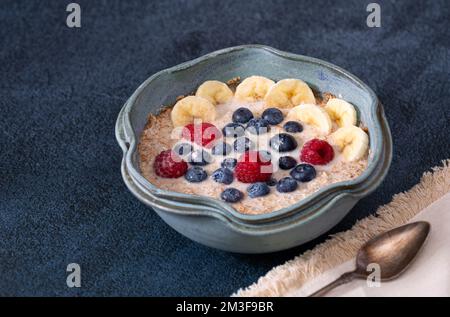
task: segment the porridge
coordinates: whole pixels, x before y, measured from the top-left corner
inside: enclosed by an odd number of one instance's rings
[[[231,204],[237,211],[247,214],[262,214],[290,206],[327,185],[352,179],[360,175],[366,169],[369,144],[369,135],[358,125],[356,109],[353,105],[326,92],[316,98],[306,83],[297,79],[284,79],[276,82],[262,76],[251,76],[239,83],[235,89],[231,83],[226,84],[218,81],[207,81],[198,87],[195,95],[180,98],[173,108],[165,108],[157,116],[151,115],[139,141],[140,167],[145,178],[161,189],[216,198]]]

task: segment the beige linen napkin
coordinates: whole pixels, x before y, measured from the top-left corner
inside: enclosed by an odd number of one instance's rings
[[[431,222],[431,232],[423,248],[409,268],[397,279],[387,282],[383,282],[377,287],[369,287],[367,282],[363,280],[355,280],[330,292],[327,296],[450,296],[450,160],[443,161],[443,166],[434,168],[432,172],[426,172],[419,183],[407,192],[395,195],[391,203],[379,208],[376,216],[371,216],[360,221],[350,230],[336,235],[326,242],[282,265],[273,269],[248,288],[239,290],[234,296],[306,296],[332,281],[345,272],[354,269],[354,258],[358,250],[364,243],[377,234],[406,223],[421,220]]]
[[[450,193],[449,193],[425,209],[410,221],[428,221],[431,225],[431,231],[424,247],[415,260],[399,278],[388,282],[381,282],[377,288],[363,280],[357,280],[335,289],[326,295],[329,296],[423,296],[450,296]],[[337,278],[343,273],[354,269],[354,258],[331,270],[327,271],[302,287],[287,294],[287,296],[306,296]]]

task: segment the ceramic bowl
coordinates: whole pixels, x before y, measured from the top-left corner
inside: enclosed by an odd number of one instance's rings
[[[243,253],[263,253],[277,251],[293,247],[313,239],[336,225],[360,199],[373,191],[383,180],[390,165],[392,153],[392,142],[390,132],[382,106],[374,92],[360,80],[346,71],[332,64],[314,58],[283,52],[269,47],[258,45],[247,45],[224,49],[156,73],[139,86],[123,107],[116,122],[116,138],[123,151],[121,171],[126,185],[135,196],[159,214],[163,220],[179,232],[193,240],[208,246],[228,251]],[[370,136],[370,151],[368,167],[360,176],[352,180],[329,185],[304,199],[286,208],[262,215],[245,215],[238,212],[230,205],[217,199],[168,191],[157,188],[145,179],[140,172],[137,147],[140,135],[146,123],[149,113],[158,114],[162,105],[172,105],[176,97],[192,91],[206,80],[214,79],[225,81],[237,76],[244,78],[256,74],[279,80],[285,78],[299,78],[308,83],[314,90],[333,93],[354,104],[357,108],[360,118],[368,128]]]

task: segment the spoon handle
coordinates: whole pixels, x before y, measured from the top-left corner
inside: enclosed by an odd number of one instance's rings
[[[318,297],[322,296],[331,290],[339,286],[347,283],[351,281],[355,278],[355,273],[353,270],[352,272],[348,272],[341,275],[339,278],[327,285],[310,295],[308,296],[311,297]]]

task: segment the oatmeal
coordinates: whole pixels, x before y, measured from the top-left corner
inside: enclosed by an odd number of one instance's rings
[[[360,175],[367,166],[368,135],[356,125],[356,111],[352,105],[329,94],[324,94],[316,99],[307,85],[303,81],[292,79],[282,80],[276,83],[264,77],[252,76],[245,80],[233,91],[224,83],[213,81],[206,82],[199,87],[195,96],[184,97],[178,101],[174,108],[167,108],[156,116],[151,115],[141,137],[139,145],[141,171],[146,179],[161,189],[221,199],[231,204],[237,211],[247,214],[262,214],[290,206],[327,185],[351,179]]]

